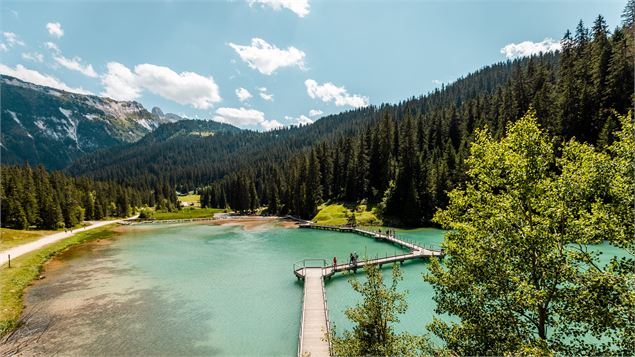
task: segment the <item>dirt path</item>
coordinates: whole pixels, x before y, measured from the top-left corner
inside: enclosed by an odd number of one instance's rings
[[[79,228],[72,231],[56,233],[51,235],[45,236],[35,241],[14,247],[1,252],[0,253],[0,266],[7,263],[9,254],[12,259],[22,255],[39,249],[46,245],[53,243],[72,236],[78,232],[82,232],[103,226],[114,223],[118,223],[123,221],[126,219],[119,219],[121,220],[105,221],[97,221],[84,228]]]

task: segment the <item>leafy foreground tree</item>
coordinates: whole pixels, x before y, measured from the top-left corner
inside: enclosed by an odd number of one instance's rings
[[[458,317],[458,322],[446,322],[436,319],[427,327],[445,342],[449,350],[460,355],[560,354],[569,355],[635,355],[635,296],[633,285],[634,152],[632,116],[620,117],[622,130],[616,133],[615,141],[603,152],[596,151],[592,146],[571,140],[556,151],[549,138],[538,126],[534,113],[530,111],[524,118],[507,126],[507,135],[499,141],[494,140],[487,130],[478,131],[468,161],[468,179],[464,188],[451,191],[449,207],[435,215],[435,221],[452,231],[446,235],[444,247],[447,254],[444,266],[434,260],[425,279],[434,286],[437,311]],[[626,249],[627,258],[613,257],[609,263],[600,263],[599,254],[588,245],[604,242]]]
[[[341,337],[337,335],[335,326],[332,327],[330,337],[332,342],[333,354],[337,356],[417,356],[428,353],[430,349],[427,339],[423,336],[416,336],[406,333],[395,333],[392,325],[399,322],[398,315],[404,313],[407,309],[405,298],[406,292],[399,292],[396,287],[403,278],[399,266],[395,264],[392,270],[392,281],[389,287],[384,284],[382,273],[379,267],[372,265],[365,266],[366,281],[362,283],[356,279],[350,279],[349,281],[354,290],[362,295],[363,301],[354,307],[346,308],[345,315],[356,324],[352,331],[345,331]]]

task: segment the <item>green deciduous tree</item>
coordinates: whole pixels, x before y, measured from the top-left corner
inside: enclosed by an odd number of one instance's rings
[[[389,286],[385,285],[381,269],[375,265],[369,265],[364,268],[366,279],[363,283],[356,279],[348,280],[355,291],[362,295],[363,301],[354,307],[346,309],[345,315],[356,324],[352,331],[345,331],[341,337],[337,335],[336,328],[334,325],[330,336],[333,348],[333,354],[337,356],[417,356],[428,352],[429,346],[425,337],[412,335],[407,333],[395,333],[393,326],[399,322],[398,315],[404,313],[408,307],[405,298],[406,292],[400,292],[397,288],[398,284],[402,279],[402,274],[399,266],[395,264],[392,270],[392,280]]]
[[[450,350],[461,355],[546,354],[633,354],[633,321],[634,297],[631,285],[633,259],[614,260],[608,265],[600,264],[597,253],[587,245],[604,241],[626,247],[633,238],[633,128],[630,117],[621,119],[623,130],[607,152],[598,152],[592,146],[571,141],[562,146],[560,158],[547,135],[539,127],[532,110],[525,117],[508,126],[506,136],[499,141],[493,139],[487,130],[478,131],[467,162],[469,166],[465,188],[452,191],[447,209],[436,213],[434,220],[450,230],[443,245],[447,255],[444,266],[433,260],[427,279],[434,287],[438,313],[445,313],[458,317],[458,322],[444,322],[436,318],[428,328],[446,342]]]

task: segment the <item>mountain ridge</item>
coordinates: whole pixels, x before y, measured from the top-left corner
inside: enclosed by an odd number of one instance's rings
[[[7,75],[0,75],[0,90],[2,101],[0,147],[4,163],[17,163],[27,161],[34,164],[41,164],[51,169],[61,169],[83,155],[100,149],[137,141],[163,124],[183,120],[179,116],[172,114],[165,114],[156,106],[151,113],[136,101],[118,101],[104,97],[73,93],[24,81]]]

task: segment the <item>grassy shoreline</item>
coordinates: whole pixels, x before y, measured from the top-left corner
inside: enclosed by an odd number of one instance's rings
[[[318,224],[331,225],[343,225],[348,223],[349,219],[348,217],[354,214],[357,225],[382,225],[382,221],[378,216],[378,212],[376,207],[369,207],[365,204],[363,205],[340,203],[332,203],[330,204],[326,204],[320,207],[318,213],[313,217],[312,221]]]
[[[34,280],[40,276],[44,265],[49,259],[75,245],[92,240],[111,238],[118,233],[111,229],[117,226],[113,224],[108,225],[84,232],[79,232],[72,236],[11,260],[11,268],[8,268],[6,263],[0,269],[0,337],[16,328],[24,308],[24,291]]]
[[[204,218],[213,217],[215,213],[220,213],[225,212],[225,209],[213,208],[195,208],[191,207],[189,208],[183,208],[180,210],[172,212],[152,212],[150,219],[160,220],[181,219],[185,219]]]
[[[5,228],[0,228],[0,251],[4,251],[17,246],[35,241],[45,236],[58,233],[63,231],[63,229],[53,230],[21,230]]]

